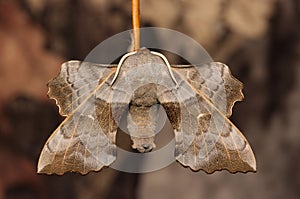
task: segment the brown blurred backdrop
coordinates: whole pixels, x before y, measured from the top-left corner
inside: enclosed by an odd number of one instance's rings
[[[206,48],[214,60],[223,62],[229,65],[234,75],[244,83],[245,100],[235,106],[232,119],[249,140],[256,155],[258,165],[256,173],[230,175],[227,171],[217,172],[209,176],[202,171],[195,173],[175,163],[159,171],[146,174],[127,174],[107,168],[98,173],[91,173],[84,177],[77,174],[67,174],[61,177],[36,175],[36,166],[39,153],[47,138],[63,119],[58,114],[58,109],[53,101],[47,98],[46,82],[58,73],[61,63],[67,60],[76,59],[82,60],[95,46],[108,37],[131,28],[131,0],[0,0],[0,199],[34,198],[83,198],[87,199],[102,198],[133,198],[150,199],[185,198],[189,199],[212,198],[228,199],[235,198],[248,199],[300,198],[300,41],[300,0],[146,0],[141,0],[141,14],[142,26],[155,26],[173,29],[184,33],[195,39]]]

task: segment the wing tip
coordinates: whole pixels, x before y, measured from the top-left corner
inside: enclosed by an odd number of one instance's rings
[[[209,165],[201,165],[197,164],[197,165],[182,161],[179,159],[177,159],[178,162],[186,168],[188,167],[191,171],[196,172],[197,172],[201,170],[203,171],[207,174],[212,174],[217,171],[227,170],[228,172],[233,174],[238,173],[246,173],[251,172],[256,173],[257,170],[257,166],[255,157],[251,148],[250,147],[250,152],[248,149],[247,154],[247,155],[244,156],[244,159],[240,159],[242,160],[237,164],[231,164],[231,163],[227,165],[210,167]]]
[[[251,169],[252,167],[252,172],[256,172],[257,170],[257,166],[256,159],[251,147],[250,146],[249,144],[250,152],[251,150],[250,155],[250,159],[249,157],[247,162],[246,160],[246,162]]]
[[[98,172],[105,168],[104,166],[97,168],[89,170],[66,170],[68,169],[62,170],[52,170],[47,167],[47,165],[45,166],[41,166],[39,163],[37,169],[37,174],[55,175],[61,176],[65,174],[66,173],[77,173],[84,176],[90,173],[91,172]],[[50,166],[49,164],[48,166]]]
[[[257,172],[256,168],[256,164],[251,166],[252,165],[247,165],[250,166],[246,169],[239,169],[235,170],[228,168],[222,168],[218,169],[208,170],[204,168],[198,168],[192,167],[188,165],[185,165],[181,163],[185,168],[189,168],[192,172],[199,172],[200,170],[205,172],[205,173],[210,175],[215,173],[218,172],[226,171],[232,174],[242,173],[243,174],[251,173],[255,173]]]
[[[105,165],[101,163],[98,164],[88,168],[83,166],[79,167],[72,167],[74,168],[69,167],[65,167],[65,165],[62,165],[54,163],[49,160],[52,158],[45,158],[44,154],[41,154],[37,166],[37,174],[56,175],[61,176],[66,173],[77,173],[83,175],[83,176],[86,175],[91,172],[98,172],[102,170],[104,168],[110,165],[110,164]]]

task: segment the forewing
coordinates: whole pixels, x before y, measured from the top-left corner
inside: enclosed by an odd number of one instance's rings
[[[190,65],[174,66],[172,69],[183,79],[191,85],[195,89],[199,92],[215,106],[219,110],[228,117],[232,115],[232,107],[236,101],[240,101],[244,98],[242,92],[243,84],[232,76],[228,66],[222,63],[216,62],[212,62],[212,63],[195,66]]]
[[[96,80],[96,75],[94,79],[90,76],[91,79],[86,79],[87,76],[80,76],[83,79],[78,79],[69,77],[70,73],[65,74],[65,71],[71,71],[74,66],[63,65],[61,73],[54,80],[49,83],[52,95],[58,102],[63,113],[68,113],[69,115],[50,137],[45,144],[40,156],[38,166],[38,173],[42,173],[51,174],[55,173],[60,175],[68,171],[77,172],[85,174],[91,171],[98,171],[104,166],[110,165],[116,158],[116,150],[115,139],[117,128],[117,122],[112,115],[111,105],[113,93],[113,89],[109,85],[114,73],[112,69],[106,76],[107,70],[99,69],[94,68],[98,73],[103,75]],[[69,110],[68,104],[61,99],[68,98],[69,95],[78,96],[84,96],[77,105],[74,103],[74,99],[70,99],[74,106]],[[88,86],[89,89],[83,89],[83,86],[69,86],[72,85],[78,85],[84,78],[87,84],[93,86]],[[63,87],[58,85],[63,85],[71,87],[71,93],[68,94],[63,92]],[[62,92],[55,96],[55,91]],[[72,73],[74,77],[78,77],[78,75]],[[74,73],[79,72],[75,70]],[[94,81],[97,82],[95,86]]]

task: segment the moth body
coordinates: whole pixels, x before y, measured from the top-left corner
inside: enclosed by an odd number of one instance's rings
[[[133,142],[132,148],[137,150],[142,153],[152,151],[156,146],[154,143],[154,138],[156,131],[157,122],[159,111],[159,107],[157,97],[157,88],[155,84],[149,84],[141,87],[137,89],[134,93],[129,106],[129,112],[127,116],[127,127],[129,131],[131,138]]]

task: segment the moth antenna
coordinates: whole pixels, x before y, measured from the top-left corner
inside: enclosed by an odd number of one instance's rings
[[[117,67],[117,70],[111,83],[110,82],[110,86],[112,86],[118,77],[119,74],[121,69],[122,65],[126,58],[128,58],[128,57],[133,55],[137,53],[138,52],[130,52],[126,54],[121,58],[121,59]]]
[[[171,66],[168,61],[166,57],[162,54],[157,52],[151,51],[151,54],[156,55],[163,59],[163,60],[167,66],[168,68],[169,73],[172,79],[176,86],[175,89],[178,89],[179,87],[179,85],[172,71]]]

